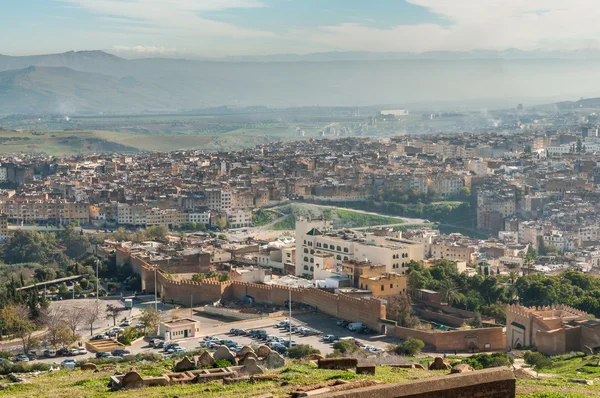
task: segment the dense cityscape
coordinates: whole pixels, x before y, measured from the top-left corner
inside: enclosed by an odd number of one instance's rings
[[[336,398],[571,398],[600,397],[600,52],[600,9],[590,1],[432,0],[219,0],[7,0],[0,17],[0,123],[0,396],[14,398],[192,398]]]

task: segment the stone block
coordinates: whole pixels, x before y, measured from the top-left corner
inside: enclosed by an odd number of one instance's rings
[[[257,355],[253,352],[248,352],[243,358],[239,358],[238,356],[238,364],[240,365],[244,365],[246,360],[249,359],[253,359],[257,361],[258,361],[258,359]]]
[[[473,367],[467,364],[458,364],[451,368],[451,374],[463,373],[472,372],[475,370]]]
[[[207,367],[211,367],[215,364],[215,360],[210,352],[206,351],[205,350],[200,356],[197,361],[197,366],[201,368]]]
[[[97,366],[93,363],[86,363],[82,365],[81,365],[80,369],[86,371],[93,371],[97,370]]]
[[[255,359],[253,358],[247,358],[244,365],[238,372],[239,374],[244,375],[249,375],[264,374],[264,369],[258,365]]]
[[[179,361],[174,364],[174,371],[177,372],[182,372],[195,369],[196,367],[195,363],[186,356],[181,360]]]
[[[436,357],[433,362],[430,362],[428,366],[429,370],[450,370],[451,368],[450,364],[445,361],[442,357]]]
[[[376,371],[376,365],[374,364],[361,364],[356,366],[356,374],[362,374],[375,375]]]
[[[285,366],[285,361],[284,357],[280,355],[280,354],[274,351],[271,351],[261,362],[261,363],[265,368],[270,369],[276,369]]]
[[[261,345],[256,352],[257,356],[261,358],[267,357],[272,350],[267,346],[265,345]]]
[[[247,346],[243,346],[241,350],[237,353],[238,358],[244,358],[249,352],[254,353],[254,351],[250,346],[246,345]]]
[[[357,368],[356,367],[359,361],[355,358],[332,358],[328,359],[324,359],[318,360],[318,369],[328,369],[345,370]]]
[[[214,360],[216,361],[221,360],[225,360],[229,361],[232,365],[236,365],[237,362],[235,357],[228,347],[221,345],[216,351],[213,355]]]

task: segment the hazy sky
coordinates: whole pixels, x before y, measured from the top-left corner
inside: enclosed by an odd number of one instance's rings
[[[403,51],[418,52],[438,50],[505,49],[509,48],[532,49],[561,49],[600,48],[600,8],[595,0],[2,0],[0,15],[0,54],[17,55],[100,49],[123,55],[207,57],[217,56],[364,50],[375,51]]]

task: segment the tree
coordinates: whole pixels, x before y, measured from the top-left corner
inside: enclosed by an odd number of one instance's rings
[[[444,302],[448,303],[449,305],[453,305],[461,300],[460,293],[457,288],[453,280],[449,279],[444,279],[440,284],[439,292],[440,294],[440,299]]]
[[[317,349],[310,345],[306,344],[299,344],[289,349],[288,352],[289,357],[295,359],[300,359],[312,354],[321,354],[320,350]]]
[[[206,279],[206,275],[201,273],[195,273],[194,275],[193,273],[191,280],[195,282],[199,282],[205,279]]]
[[[144,335],[149,331],[156,332],[160,321],[160,312],[152,307],[145,307],[142,311],[140,318],[139,317],[140,321],[144,323]]]
[[[99,303],[91,303],[85,309],[85,313],[83,319],[86,325],[89,325],[90,329],[90,336],[93,335],[93,329],[94,323],[101,319],[101,312],[100,308]]]
[[[526,352],[524,355],[524,362],[532,366],[537,370],[545,369],[552,367],[552,360],[544,355],[538,352]]]
[[[168,233],[168,229],[166,226],[162,225],[156,225],[154,226],[148,227],[145,232],[147,239],[154,240],[160,239],[164,239]]]
[[[46,337],[49,344],[55,348],[64,346],[68,346],[79,340],[81,336],[77,334],[78,335],[73,335],[71,331],[64,321],[58,323],[48,327]]]
[[[473,320],[471,324],[471,326],[475,328],[479,328],[482,327],[482,319],[481,312],[475,310]]]
[[[335,351],[337,351],[342,354],[350,354],[359,350],[359,347],[355,344],[353,340],[340,340],[333,344],[333,347]]]
[[[387,312],[387,318],[397,322],[398,326],[412,328],[419,324],[419,320],[413,314],[410,296],[403,294],[397,296],[393,296],[388,299]]]
[[[4,320],[8,333],[21,340],[24,352],[27,353],[37,344],[37,340],[33,336],[36,326],[34,322],[27,317],[28,311],[27,307],[20,305],[6,305],[0,312],[0,317]]]
[[[398,355],[413,356],[421,352],[422,349],[425,345],[423,341],[418,339],[410,338],[405,341],[399,345],[395,346],[394,352]]]
[[[84,320],[84,309],[78,306],[71,306],[64,309],[64,320],[67,327],[71,330],[72,336],[76,336],[77,329],[80,327]]]
[[[111,304],[108,304],[106,308],[106,312],[107,318],[112,318],[113,320],[113,325],[116,326],[116,320],[120,312],[121,312],[126,309],[125,308]]]
[[[580,153],[581,151],[582,153],[583,148],[581,139],[577,139],[576,146],[576,152]]]

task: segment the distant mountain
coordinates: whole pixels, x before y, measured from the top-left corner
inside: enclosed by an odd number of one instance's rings
[[[556,102],[567,98],[594,97],[600,95],[600,57],[585,57],[583,52],[573,53],[573,58],[544,58],[548,52],[526,58],[521,50],[508,50],[503,53],[507,58],[495,58],[499,52],[470,52],[460,58],[457,53],[428,53],[404,59],[378,59],[385,56],[400,57],[396,53],[384,54],[363,52],[314,54],[284,61],[287,57],[255,60],[200,61],[160,58],[128,60],[100,51],[91,51],[22,57],[0,56],[0,114],[54,112],[68,115],[103,112],[108,113],[123,113],[154,111],[181,111],[220,106],[247,106],[262,105],[274,107],[313,106],[366,106],[376,104],[394,104],[401,107],[411,103],[428,104],[435,103],[474,104],[479,107]]]
[[[139,112],[145,110],[161,110],[169,107],[178,100],[167,96],[156,96],[157,90],[139,83],[133,78],[128,79],[92,73],[76,71],[65,67],[49,67],[31,66],[23,69],[0,72],[0,113],[8,114],[15,113],[55,113],[62,114],[93,113],[102,110],[109,110],[127,112]]]

